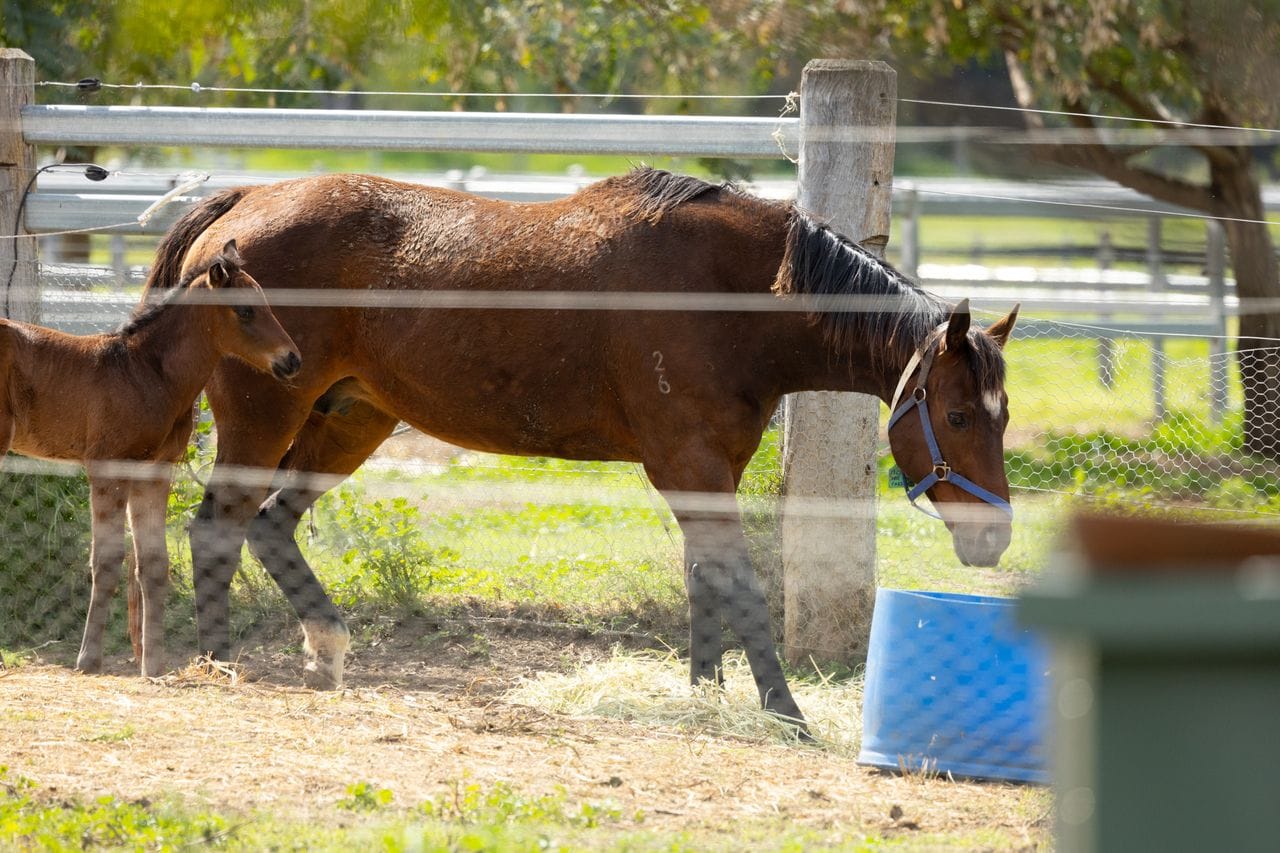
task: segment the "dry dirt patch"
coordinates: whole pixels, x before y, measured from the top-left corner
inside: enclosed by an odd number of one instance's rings
[[[562,638],[479,633],[444,638],[426,651],[390,641],[359,650],[348,690],[322,694],[296,687],[297,655],[257,652],[238,679],[185,672],[152,681],[131,677],[120,662],[117,675],[81,676],[59,665],[33,664],[0,674],[0,762],[59,796],[149,798],[177,794],[192,804],[239,812],[266,810],[306,820],[332,819],[348,785],[365,780],[393,791],[397,805],[410,806],[448,791],[458,782],[506,783],[534,795],[563,789],[571,800],[616,804],[624,815],[644,811],[648,829],[729,830],[750,821],[782,817],[818,828],[896,836],[994,830],[1032,846],[1046,842],[1048,794],[1036,788],[886,775],[856,766],[850,758],[806,747],[754,742],[722,734],[600,718],[564,716],[501,698],[517,678],[539,669],[571,670],[581,658],[599,659],[608,652],[591,643],[574,644]]]

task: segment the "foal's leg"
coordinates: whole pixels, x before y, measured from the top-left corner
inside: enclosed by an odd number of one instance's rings
[[[323,493],[351,474],[392,432],[399,420],[359,401],[346,414],[312,415],[297,438],[281,466],[288,471],[283,487],[266,499],[249,529],[248,542],[251,551],[267,569],[295,609],[304,629],[306,661],[304,675],[305,684],[316,689],[336,689],[342,685],[344,657],[350,636],[344,621],[313,573],[296,541],[296,527],[303,514]]]
[[[169,558],[167,549],[165,520],[170,479],[167,471],[163,479],[134,481],[130,489],[129,518],[134,540],[135,568],[141,601],[141,642],[140,671],[143,676],[156,677],[164,672],[164,633],[163,622],[169,575]]]
[[[104,630],[108,615],[110,601],[119,583],[124,556],[124,527],[128,488],[128,482],[97,476],[90,472],[92,546],[91,555],[92,593],[81,647],[75,668],[84,672],[99,672],[102,664]]]
[[[686,537],[687,582],[690,600],[691,644],[691,677],[695,681],[701,678],[720,678],[720,618],[721,614],[746,652],[763,706],[776,714],[798,721],[804,732],[803,718],[789,690],[774,646],[766,598],[752,567],[736,501],[734,469],[721,453],[695,442],[644,463],[647,473],[669,503]]]

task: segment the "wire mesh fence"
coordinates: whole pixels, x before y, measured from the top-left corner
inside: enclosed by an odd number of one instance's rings
[[[686,623],[682,534],[667,506],[636,465],[503,457],[466,451],[404,430],[386,443],[360,473],[322,498],[305,518],[298,542],[323,583],[341,608],[423,607],[425,602],[480,600],[541,620],[573,623],[613,631],[649,631],[679,642]],[[1006,437],[1007,470],[1017,512],[1014,540],[998,570],[972,570],[958,563],[943,525],[913,511],[890,481],[891,461],[883,434],[878,523],[878,575],[881,586],[1008,595],[1041,570],[1065,510],[1082,502],[1230,516],[1274,516],[1280,503],[1280,475],[1275,464],[1241,451],[1242,396],[1235,356],[1212,341],[1182,336],[1129,336],[1124,330],[1025,316],[1007,354],[1011,422]],[[56,640],[70,653],[83,623],[88,595],[88,488],[83,474],[11,457],[2,476],[5,541],[0,648],[28,648]],[[751,553],[779,624],[782,607],[780,428],[775,422],[743,479],[739,500]],[[193,594],[186,525],[198,505],[216,439],[206,434],[177,474],[168,512],[175,601],[169,620],[176,650],[194,651]],[[288,614],[288,606],[262,569],[250,559],[235,585],[236,632],[243,636],[264,613]],[[127,655],[123,603],[112,611],[109,648]]]
[[[1215,236],[1185,227],[1166,235],[1154,219],[1142,228],[1148,245],[1125,256],[1104,229],[1096,259],[1101,271],[1114,264],[1144,267],[1092,278],[1080,275],[1088,250],[1057,257],[1050,246],[991,246],[961,256],[969,265],[920,265],[921,272],[949,287],[977,287],[972,271],[991,256],[1043,264],[1029,279],[1037,288],[1114,287],[1123,299],[1123,311],[1088,304],[1088,292],[1042,294],[1022,316],[1007,354],[1011,421],[1005,440],[1006,467],[1017,513],[1012,541],[998,569],[974,569],[961,564],[944,525],[915,512],[896,489],[881,416],[879,487],[875,505],[837,499],[822,508],[784,502],[779,425],[771,425],[739,488],[738,501],[752,560],[779,629],[786,604],[780,513],[875,514],[877,525],[877,573],[880,586],[1011,594],[1043,567],[1065,510],[1082,502],[1237,516],[1272,516],[1280,505],[1276,465],[1242,451],[1243,403],[1237,360],[1221,337],[1151,330],[1223,326],[1227,300],[1219,252],[1198,249]],[[340,609],[413,608],[469,600],[518,611],[529,618],[684,640],[688,632],[684,537],[669,508],[636,465],[501,457],[469,452],[407,432],[392,438],[357,474],[308,508],[296,543],[249,534],[249,552],[288,565],[306,559]],[[15,526],[0,607],[17,614],[0,628],[0,647],[23,648],[60,641],[69,652],[85,619],[88,495],[85,478],[10,459],[3,476],[15,493],[7,523]],[[67,242],[46,238],[39,266],[46,322],[79,333],[111,329],[134,306],[154,239],[103,235]],[[215,444],[206,419],[199,445],[177,472],[169,503],[167,534],[174,589],[165,627],[176,649],[196,649],[193,603],[198,589],[185,527],[200,507]],[[256,561],[248,559],[235,582],[230,631],[239,640],[266,614],[287,614],[289,604]],[[335,298],[398,311],[451,293],[343,292],[289,291],[293,305],[336,306]],[[597,294],[600,304],[485,303],[482,308],[669,309],[677,294]],[[993,304],[1018,298],[1002,270],[987,270]],[[124,650],[124,608],[118,604],[109,617],[113,649]],[[756,293],[762,301],[743,310],[779,310],[775,297]],[[42,528],[37,519],[57,509],[64,521]],[[680,309],[722,311],[723,305],[685,302]],[[643,307],[606,298],[651,296]],[[1131,222],[1117,230],[1122,240],[1135,242]],[[852,608],[835,622],[864,618]],[[912,258],[919,258],[918,234],[913,226]],[[955,261],[955,246],[934,255]],[[1174,265],[1190,268],[1192,275],[1173,276]]]

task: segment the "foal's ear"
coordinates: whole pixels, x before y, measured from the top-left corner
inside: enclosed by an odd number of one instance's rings
[[[948,324],[946,335],[946,349],[956,351],[967,345],[967,337],[971,322],[969,306],[969,300],[965,297],[953,309]]]
[[[212,263],[207,272],[208,283],[213,287],[221,287],[226,285],[230,279],[230,273],[221,259]]]
[[[991,325],[985,332],[992,337],[1002,349],[1011,336],[1021,304],[1016,304],[1011,312]]]
[[[238,250],[236,240],[233,238],[226,243],[221,251],[221,255],[234,265],[243,265],[243,260]]]

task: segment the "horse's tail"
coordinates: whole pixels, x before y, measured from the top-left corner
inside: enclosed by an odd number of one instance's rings
[[[158,247],[155,260],[151,267],[144,288],[145,293],[155,289],[171,289],[179,283],[183,263],[186,254],[199,236],[210,226],[234,207],[250,191],[251,187],[236,187],[222,191],[203,200],[178,220],[165,235]]]

